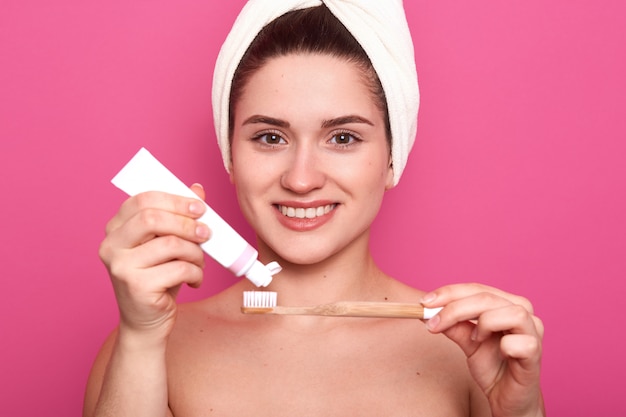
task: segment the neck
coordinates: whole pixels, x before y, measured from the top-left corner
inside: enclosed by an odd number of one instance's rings
[[[259,246],[264,260],[278,260],[283,269],[266,289],[279,293],[279,305],[311,305],[346,300],[379,300],[384,298],[384,292],[390,280],[377,266],[371,256],[366,239],[365,244],[350,246],[318,263],[310,264],[296,264],[283,259],[260,243]]]

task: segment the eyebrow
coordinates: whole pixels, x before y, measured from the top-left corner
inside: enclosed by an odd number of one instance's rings
[[[373,126],[375,125],[369,120],[363,117],[356,115],[348,115],[322,121],[322,127],[325,128],[334,127],[346,124],[358,123],[367,124]]]
[[[366,118],[356,115],[347,115],[322,121],[321,128],[329,128],[347,124],[358,123],[366,124],[374,126],[372,122]],[[254,115],[243,121],[242,125],[253,124],[266,124],[284,128],[290,127],[290,123],[284,120],[262,115]]]
[[[279,119],[266,116],[258,115],[254,115],[243,121],[242,125],[253,124],[267,124],[283,128],[287,128],[291,125],[286,121]]]

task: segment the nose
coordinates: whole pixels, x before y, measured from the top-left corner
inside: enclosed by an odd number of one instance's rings
[[[319,151],[315,149],[315,145],[300,143],[292,151],[285,170],[281,178],[281,186],[298,194],[303,194],[322,187],[326,179],[321,162]]]

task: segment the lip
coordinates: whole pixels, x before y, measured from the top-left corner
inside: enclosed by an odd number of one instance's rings
[[[294,231],[308,231],[316,229],[327,223],[334,215],[339,205],[335,202],[328,200],[319,200],[317,201],[308,202],[290,201],[283,201],[273,204],[277,218],[282,225]],[[307,218],[289,217],[283,214],[280,210],[281,206],[306,209],[326,206],[328,205],[334,205],[333,209],[323,215],[312,218]]]

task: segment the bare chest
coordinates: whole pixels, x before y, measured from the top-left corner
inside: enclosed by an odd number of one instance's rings
[[[293,334],[285,331],[275,333],[215,331],[211,335],[185,339],[185,343],[173,343],[169,361],[170,408],[176,417],[220,415],[225,416],[255,415],[260,416],[383,416],[454,416],[469,415],[468,388],[462,368],[464,364],[440,349],[434,349],[432,340],[420,341],[419,334],[407,336],[388,329],[373,326],[371,331],[330,332],[326,334]]]

